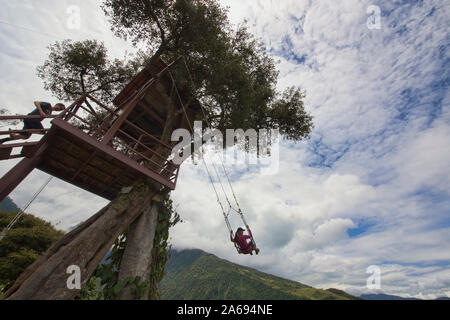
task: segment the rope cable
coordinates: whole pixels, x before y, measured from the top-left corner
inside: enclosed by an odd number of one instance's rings
[[[4,239],[13,226],[17,223],[24,213],[40,194],[47,186],[51,181],[53,178],[53,176],[50,176],[47,180],[39,189],[28,202],[17,214],[11,221],[4,229],[1,233],[0,236],[0,241]]]
[[[211,162],[217,176],[222,189],[229,206],[228,214],[226,214],[216,189],[213,182],[211,175],[205,161],[204,156],[201,156],[204,165],[206,169],[211,183],[217,196],[217,200],[220,205],[223,214],[229,231],[233,234],[233,231],[228,218],[231,208],[238,213],[246,227],[248,225],[241,209],[235,193],[233,188],[222,158],[220,156],[219,158],[221,162],[223,170],[224,171],[238,209],[238,212],[233,208],[221,181],[220,176],[214,162]],[[169,71],[170,76],[176,91],[180,103],[183,109],[184,114],[186,118],[190,129],[193,134],[194,131],[188,117],[186,109],[183,102],[174,78],[171,72]],[[186,60],[184,57],[183,61],[189,77],[194,89],[195,89],[195,85],[194,81],[186,62]],[[200,104],[204,119],[208,126],[211,127],[209,122],[205,111],[202,105]],[[256,246],[256,244],[253,236],[251,233],[251,238]],[[235,242],[235,244],[236,248],[240,254],[240,251]]]
[[[240,214],[242,215],[242,211],[241,209],[235,193],[230,179],[224,163],[222,158],[218,157],[221,163],[222,167],[227,179],[229,185]],[[191,82],[195,91],[195,83],[194,83],[192,75],[186,61],[186,59],[182,59]],[[203,105],[200,105],[203,115],[203,117],[209,128],[211,128],[211,125],[209,121],[204,108]]]
[[[221,208],[224,216],[225,221],[230,232],[234,232],[233,231],[229,222],[223,206],[216,188],[213,181],[212,176],[204,158],[204,156],[201,156],[201,158],[206,170],[211,184],[213,188],[216,195],[217,201]],[[182,101],[175,79],[174,79],[172,74],[169,70],[169,74],[171,78],[174,87],[177,94],[178,99],[181,105],[189,127],[192,133],[194,133],[194,130],[189,120],[186,109],[183,102]],[[193,142],[192,140],[191,143]]]

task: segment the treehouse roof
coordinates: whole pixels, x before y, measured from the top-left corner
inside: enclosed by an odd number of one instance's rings
[[[160,57],[151,65],[146,67],[138,73],[118,95],[112,102],[119,110],[125,107],[128,101],[141,90],[147,90],[147,94],[140,101],[130,117],[140,119],[143,113],[146,113],[140,123],[149,129],[151,128],[144,125],[144,122],[152,123],[155,127],[162,125],[165,121],[166,106],[164,102],[164,94],[171,98],[176,110],[181,110],[182,106],[176,92],[172,87],[171,74],[176,82],[177,88],[187,112],[190,120],[193,121],[198,112],[201,112],[201,105],[199,101],[193,97],[192,93],[188,87],[188,81],[186,72],[181,61],[184,57],[180,57],[170,64],[165,63]],[[179,117],[175,127],[189,129],[186,120],[184,114],[183,117]],[[156,82],[152,75],[157,75],[159,81]],[[154,119],[149,118],[150,114]],[[147,89],[142,89],[147,86]]]

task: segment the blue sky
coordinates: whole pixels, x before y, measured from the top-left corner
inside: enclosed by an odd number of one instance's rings
[[[449,49],[449,28],[450,4],[446,1],[307,1],[233,0],[220,2],[230,6],[230,20],[235,24],[247,19],[251,30],[279,61],[279,89],[295,84],[307,92],[306,107],[314,116],[315,129],[309,140],[296,144],[285,141],[281,142],[279,172],[275,175],[261,175],[258,170],[241,165],[229,167],[235,190],[262,251],[258,257],[237,256],[231,244],[212,190],[203,167],[188,163],[183,166],[174,198],[184,222],[173,229],[171,236],[175,248],[201,248],[226,259],[317,287],[337,287],[355,294],[374,292],[429,298],[450,295],[450,199],[449,195],[450,171]],[[113,56],[122,57],[133,48],[112,36],[97,2],[68,1],[27,1],[18,9],[16,2],[0,0],[3,9],[0,15],[0,64],[2,71],[0,96],[1,106],[18,113],[25,113],[36,98],[54,101],[35,74],[35,69],[45,58],[47,45],[58,39],[71,38],[76,39],[95,38],[105,41]],[[55,180],[29,210],[62,228],[67,228],[87,218],[104,205],[105,201]],[[35,171],[12,195],[18,204],[24,204],[39,186],[45,175]],[[366,268],[378,264],[382,271],[382,288],[374,291],[366,288]],[[66,25],[66,8],[72,4],[80,5],[82,22],[80,30],[69,30]],[[381,9],[381,29],[369,29],[367,9],[372,4]],[[0,162],[0,173],[6,172],[15,162]],[[240,222],[233,217],[232,223],[237,227]]]

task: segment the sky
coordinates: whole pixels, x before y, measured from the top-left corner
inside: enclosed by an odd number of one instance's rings
[[[450,186],[449,32],[450,3],[446,1],[309,1],[234,0],[221,2],[229,7],[229,19],[236,25],[246,19],[250,29],[276,60],[280,73],[278,86],[280,90],[295,85],[306,91],[305,107],[314,117],[315,128],[309,139],[296,143],[282,140],[279,146],[278,170],[273,174],[262,174],[257,166],[226,164],[235,192],[261,250],[258,256],[238,256],[229,239],[228,232],[204,167],[190,162],[183,164],[177,187],[171,195],[184,222],[171,229],[171,242],[175,249],[199,248],[231,261],[319,288],[338,288],[353,294],[382,293],[430,299],[450,295]],[[112,56],[122,58],[134,49],[128,43],[113,36],[99,5],[102,1],[50,0],[10,1],[0,0],[0,69],[0,106],[14,113],[28,113],[34,100],[55,100],[36,75],[36,67],[44,62],[50,43],[67,38],[79,40],[96,38],[104,41]],[[27,210],[65,230],[85,220],[105,205],[106,201],[55,179]],[[10,195],[19,206],[23,206],[46,179],[46,175],[36,170]],[[367,287],[371,265],[380,269],[380,288]],[[17,161],[0,161],[0,174],[5,174]],[[73,8],[79,9],[80,25],[73,21]],[[234,215],[231,220],[235,229],[242,224]]]

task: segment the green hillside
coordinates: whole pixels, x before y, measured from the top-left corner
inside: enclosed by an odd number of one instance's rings
[[[359,299],[337,289],[323,290],[304,285],[300,283],[280,278],[249,268],[240,266],[199,250],[186,250],[181,252],[173,251],[166,267],[166,275],[160,285],[162,299],[169,300],[264,300],[291,300],[295,299],[310,300],[316,300]]]

